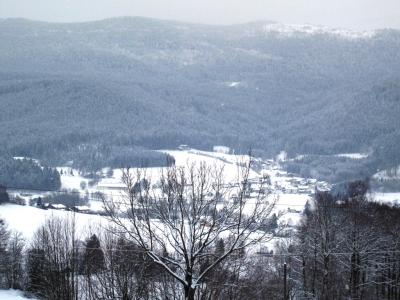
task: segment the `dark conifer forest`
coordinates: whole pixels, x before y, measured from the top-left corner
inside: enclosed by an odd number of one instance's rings
[[[102,21],[70,24],[55,24],[16,19],[3,20],[0,25],[0,97],[2,108],[0,120],[0,138],[1,150],[15,156],[25,156],[44,159],[53,164],[73,160],[89,168],[99,164],[98,159],[114,165],[124,164],[124,149],[170,149],[182,144],[206,150],[220,144],[245,152],[250,148],[270,158],[283,149],[293,157],[298,154],[318,155],[312,162],[303,162],[306,168],[312,166],[323,179],[340,181],[335,170],[321,170],[320,155],[355,152],[370,153],[369,157],[354,168],[346,168],[339,162],[334,163],[334,169],[350,178],[371,175],[377,170],[399,165],[400,119],[400,53],[400,33],[395,30],[380,30],[370,37],[348,37],[328,32],[309,34],[299,32],[288,36],[264,30],[267,23],[260,22],[231,26],[208,26],[139,18],[116,18]],[[164,158],[148,152],[149,160],[159,162]],[[82,150],[92,157],[82,157]]]

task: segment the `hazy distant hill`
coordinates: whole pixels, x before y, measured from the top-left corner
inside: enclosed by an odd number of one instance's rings
[[[60,158],[70,158],[80,144],[104,147],[111,145],[143,147],[153,149],[173,147],[183,143],[202,148],[208,148],[217,143],[243,149],[261,149],[271,155],[285,148],[290,154],[302,153],[326,154],[361,151],[374,153],[373,158],[381,164],[400,162],[400,154],[394,150],[400,141],[400,32],[391,30],[360,33],[309,26],[292,26],[262,22],[231,26],[207,26],[138,18],[118,18],[95,22],[72,24],[53,24],[16,19],[0,21],[0,103],[2,108],[0,118],[0,143],[13,154],[43,157],[59,157],[54,153],[65,153]]]

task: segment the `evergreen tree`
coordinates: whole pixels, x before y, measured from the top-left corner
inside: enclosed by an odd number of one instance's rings
[[[98,272],[104,268],[104,254],[102,249],[101,248],[100,242],[98,238],[94,233],[86,242],[86,246],[84,260],[84,264],[86,273],[89,274],[97,273]]]
[[[9,196],[6,190],[6,187],[2,185],[0,185],[0,205],[4,203],[9,202]]]
[[[38,295],[43,295],[46,287],[46,264],[47,266],[44,250],[40,249],[30,249],[27,254],[27,264],[26,269],[27,267],[28,283],[27,290],[34,293]]]
[[[277,213],[273,213],[269,221],[269,230],[276,230],[278,227],[278,218],[276,214]]]
[[[225,252],[225,243],[223,239],[221,238],[217,241],[216,246],[215,252],[217,256],[220,256],[224,254]]]

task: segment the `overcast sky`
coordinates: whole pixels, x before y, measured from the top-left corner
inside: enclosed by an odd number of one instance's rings
[[[0,0],[0,18],[20,17],[38,20],[64,22],[70,22],[94,20],[120,16],[143,16],[157,18],[213,24],[228,24],[259,20],[268,20],[289,23],[307,23],[337,27],[350,28],[360,30],[392,27],[400,29],[400,0]]]

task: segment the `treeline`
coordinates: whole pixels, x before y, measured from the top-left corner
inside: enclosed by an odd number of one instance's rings
[[[334,155],[321,155],[315,154],[309,155],[305,155],[298,159],[285,162],[284,167],[289,172],[298,174],[306,178],[315,178],[333,183],[344,182],[370,177],[375,174],[377,170],[392,169],[396,169],[400,164],[400,158],[398,148],[398,143],[400,136],[398,133],[393,133],[386,139],[380,138],[373,150],[368,157],[360,159],[354,159],[347,157],[342,157]],[[373,183],[375,188],[380,188],[395,191],[399,191],[400,185],[396,181],[390,182],[377,181]]]
[[[67,207],[84,206],[88,205],[89,201],[89,194],[82,195],[76,190],[69,191],[65,190],[59,193],[47,195],[37,198],[33,198],[34,202],[32,204],[42,208],[44,205],[61,204]]]
[[[131,167],[160,167],[169,166],[175,163],[174,158],[168,154],[156,151],[147,150],[143,148],[124,146],[112,146],[104,144],[83,144],[71,149],[69,152],[63,154],[70,157],[73,162],[73,167],[84,172],[95,172],[103,168],[108,167],[112,169],[118,168]],[[59,162],[62,159],[58,158]]]
[[[120,144],[114,145],[99,142],[100,138],[94,134],[88,133],[78,133],[61,137],[49,137],[49,140],[43,141],[40,140],[32,141],[28,138],[23,143],[16,147],[7,151],[10,153],[17,153],[22,156],[39,158],[41,161],[45,161],[53,166],[61,166],[70,163],[74,169],[78,169],[85,173],[93,173],[107,167],[114,168],[122,168],[127,166],[134,167],[160,167],[167,166],[174,163],[174,158],[168,154],[157,151],[149,150],[145,148],[136,146],[135,140],[116,140],[110,135],[102,138],[114,140]],[[49,150],[49,142],[52,146]],[[153,148],[159,148],[154,146]]]
[[[61,185],[60,175],[57,170],[49,167],[40,165],[32,159],[16,159],[9,157],[0,157],[0,185],[10,188],[32,189],[53,190],[58,190]]]
[[[63,219],[51,217],[38,229],[29,243],[23,240],[21,235],[8,231],[4,222],[0,221],[0,288],[11,288],[24,290],[27,295],[43,299],[94,299],[182,299],[182,285],[163,268],[152,260],[148,254],[127,236],[120,235],[112,227],[89,233],[86,239],[80,240],[73,218]],[[272,261],[266,266],[261,265],[261,258],[254,259],[246,255],[245,251],[240,251],[222,263],[201,283],[197,296],[206,299],[278,299],[281,294],[280,276],[272,270],[271,266],[280,266],[278,261]],[[225,251],[225,241],[221,239],[215,243],[214,251],[216,255]],[[211,257],[203,260],[201,268],[205,268],[214,262]]]
[[[305,178],[315,178],[332,183],[341,183],[351,181],[357,179],[363,179],[369,177],[375,173],[379,164],[376,163],[374,158],[367,158],[359,160],[345,157],[341,157],[330,155],[307,155],[299,159],[292,161],[288,161],[283,164],[283,166],[288,172],[297,174]]]
[[[396,300],[400,299],[400,207],[394,207],[370,201],[367,196],[368,184],[362,180],[349,185],[346,193],[335,195],[327,193],[318,193],[312,205],[307,207],[295,241],[287,250],[288,257],[287,261],[289,268],[292,295],[307,299],[385,299]]]
[[[59,190],[61,186],[60,173],[55,169],[47,166],[42,162],[45,161],[54,166],[63,165],[72,161],[72,167],[78,169],[85,174],[90,174],[96,177],[96,173],[103,168],[110,167],[111,169],[115,168],[132,167],[160,167],[173,165],[175,162],[174,158],[168,154],[156,151],[145,150],[142,148],[115,146],[84,144],[79,146],[70,146],[69,148],[60,146],[59,152],[48,152],[43,149],[37,148],[37,152],[31,148],[25,150],[21,148],[19,153],[40,158],[44,158],[39,165],[35,160],[29,158],[17,159],[13,158],[6,154],[0,154],[0,184],[9,188],[34,189],[47,190]]]

